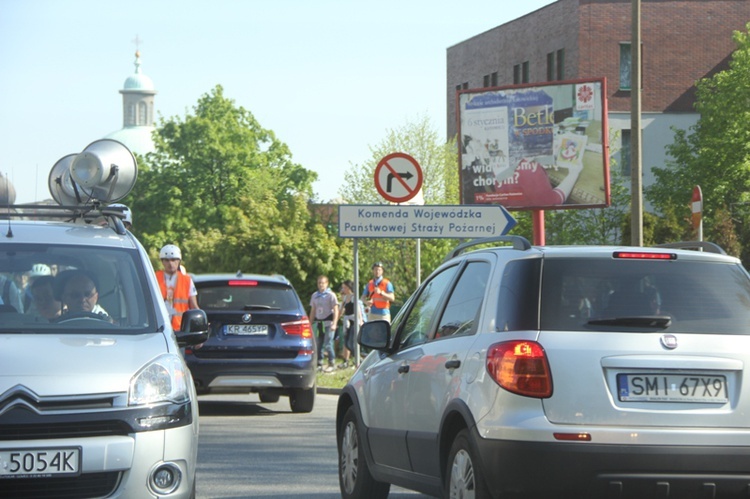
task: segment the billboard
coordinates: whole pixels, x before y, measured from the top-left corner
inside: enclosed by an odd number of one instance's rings
[[[499,204],[510,210],[586,208],[608,206],[610,202],[607,131],[606,79],[594,79],[497,88],[471,89],[458,91],[458,140],[461,153],[459,160],[461,191],[461,204]]]

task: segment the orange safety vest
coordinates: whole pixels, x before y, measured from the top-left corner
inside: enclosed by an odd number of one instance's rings
[[[389,279],[383,278],[377,286],[374,284],[374,280],[370,280],[368,283],[368,295],[371,297],[373,306],[377,307],[379,309],[390,309],[390,302],[382,297],[382,295],[374,295],[375,287],[380,288],[382,292],[387,292],[387,287],[389,283]]]
[[[189,309],[190,278],[178,272],[174,291],[173,292],[173,308],[179,313],[171,317],[172,327],[176,332],[180,329],[182,318],[182,313]],[[158,270],[156,274],[162,296],[166,301],[167,292],[166,281],[166,277],[163,270]]]

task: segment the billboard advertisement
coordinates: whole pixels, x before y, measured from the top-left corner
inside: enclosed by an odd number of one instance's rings
[[[606,80],[596,79],[507,87],[462,90],[458,94],[458,140],[461,153],[459,158],[461,190],[461,204],[499,204],[510,210],[586,208],[608,206],[610,202],[607,131]]]

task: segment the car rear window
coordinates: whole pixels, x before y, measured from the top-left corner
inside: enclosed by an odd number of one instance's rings
[[[683,261],[617,260],[571,258],[567,259],[545,259],[543,265],[540,318],[542,330],[568,330],[579,331],[623,329],[627,321],[609,321],[609,319],[657,316],[670,317],[667,328],[669,332],[694,333],[747,334],[747,326],[750,322],[750,280],[746,272],[738,265],[710,262]]]
[[[253,281],[252,283],[230,285],[228,282],[210,283],[197,283],[198,299],[199,307],[205,310],[294,310],[299,309],[301,305],[294,289],[284,284],[266,283]]]

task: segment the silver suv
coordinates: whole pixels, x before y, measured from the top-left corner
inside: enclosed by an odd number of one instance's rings
[[[0,215],[0,289],[14,295],[0,304],[0,497],[151,498],[194,498],[198,437],[198,408],[195,388],[179,347],[206,340],[208,325],[203,310],[186,311],[181,331],[173,331],[147,253],[135,237],[123,228],[122,213],[95,202],[65,207],[41,205],[14,207],[11,214]]]
[[[503,236],[512,245],[479,249],[486,239],[462,245],[415,291],[390,325],[382,320],[363,325],[359,343],[372,351],[339,396],[337,419],[340,488],[343,498],[387,496],[391,483],[441,497],[541,497],[545,498],[746,497],[750,480],[750,390],[746,372],[750,363],[750,278],[740,262],[710,243],[678,243],[669,247],[533,247],[520,236]]]

